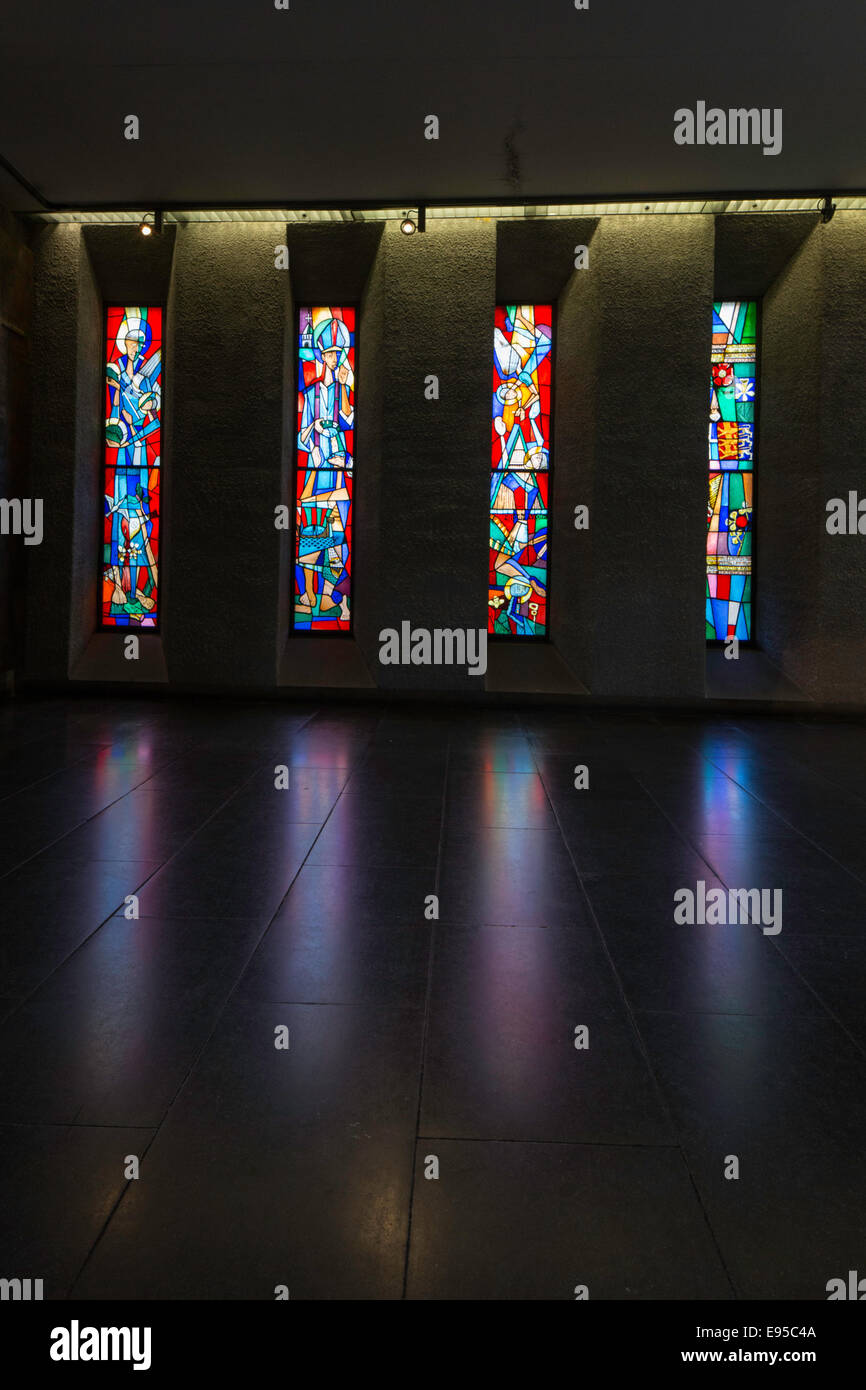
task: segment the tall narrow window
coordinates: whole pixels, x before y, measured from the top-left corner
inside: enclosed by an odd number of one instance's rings
[[[706,633],[708,640],[749,639],[753,636],[752,573],[753,541],[753,481],[755,436],[757,303],[753,301],[714,302],[712,348],[709,441],[709,491],[707,511],[707,544]]]
[[[545,637],[548,621],[548,504],[549,493],[552,351],[552,305],[508,305],[495,308],[490,515],[490,548],[488,632],[504,636]]]
[[[101,601],[102,628],[134,627],[156,628],[158,620],[158,573],[160,525],[162,308],[109,305],[106,311],[106,394],[103,477],[104,507]]]
[[[351,629],[351,558],[355,407],[356,311],[352,307],[302,307],[299,311],[299,350],[294,559],[295,582],[293,627],[297,631],[332,633]]]

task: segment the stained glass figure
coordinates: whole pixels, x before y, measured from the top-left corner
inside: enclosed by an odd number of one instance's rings
[[[550,426],[552,354],[552,305],[508,305],[495,308],[492,419],[492,460],[490,506],[490,558],[487,632],[503,636],[542,637],[547,632],[548,516],[550,464]]]
[[[356,329],[353,307],[302,307],[299,311],[299,356],[297,422],[297,460],[295,490],[294,581],[293,626],[295,631],[332,632],[349,631],[351,610],[351,556],[354,447]]]
[[[753,301],[714,302],[711,365],[709,442],[709,487],[707,513],[706,612],[706,633],[708,640],[745,639],[752,638],[753,488],[755,453],[756,352],[757,303]]]
[[[163,312],[159,307],[130,307],[110,305],[106,315],[106,394],[103,483],[104,501],[101,602],[102,627],[156,628],[158,616],[162,336]]]

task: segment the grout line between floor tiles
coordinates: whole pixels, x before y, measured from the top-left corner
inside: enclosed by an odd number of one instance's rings
[[[65,1300],[69,1300],[73,1297],[75,1286],[80,1279],[98,1245],[102,1239],[121,1204],[129,1190],[130,1180],[127,1179],[125,1184],[121,1189],[87,1251],[82,1262],[77,1271],[68,1284]],[[139,1167],[143,1163],[158,1134],[158,1127],[152,1130],[150,1139],[145,1145],[139,1157]]]
[[[428,950],[428,966],[421,1040],[415,1132],[411,1145],[410,1160],[411,1166],[401,1300],[407,1299],[417,1165],[417,1151],[420,1133],[427,1045],[429,1027],[436,940],[436,919],[431,922],[431,929]],[[442,792],[438,849],[433,890],[438,900],[441,883],[441,871],[449,776],[451,761],[451,741],[449,737],[447,747]]]
[[[649,1151],[660,1151],[681,1152],[681,1146],[678,1142],[656,1143],[623,1141],[520,1138],[505,1138],[501,1136],[479,1136],[419,1134],[417,1138],[432,1142],[451,1142],[489,1144],[514,1144],[537,1145],[543,1147],[591,1148],[610,1149],[637,1149]]]

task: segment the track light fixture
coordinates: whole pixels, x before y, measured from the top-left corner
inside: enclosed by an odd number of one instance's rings
[[[156,210],[152,214],[146,213],[140,224],[139,229],[141,235],[148,237],[152,235],[158,235],[161,233],[163,224],[163,215],[161,210]]]
[[[426,229],[426,207],[420,203],[417,208],[408,210],[401,221],[400,228],[404,234],[411,235],[416,232],[423,233]]]

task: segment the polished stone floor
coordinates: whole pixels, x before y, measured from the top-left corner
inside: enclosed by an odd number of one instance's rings
[[[580,1285],[595,1299],[826,1299],[826,1281],[866,1266],[866,728],[854,723],[757,717],[714,719],[527,708],[483,713],[454,707],[74,699],[25,700],[0,706],[0,1276],[44,1278],[46,1298],[272,1299],[279,1284],[295,1299],[573,1299]],[[676,925],[674,892],[712,886],[782,889],[782,931],[772,935],[758,923]],[[589,787],[575,788],[575,767],[587,767]]]

